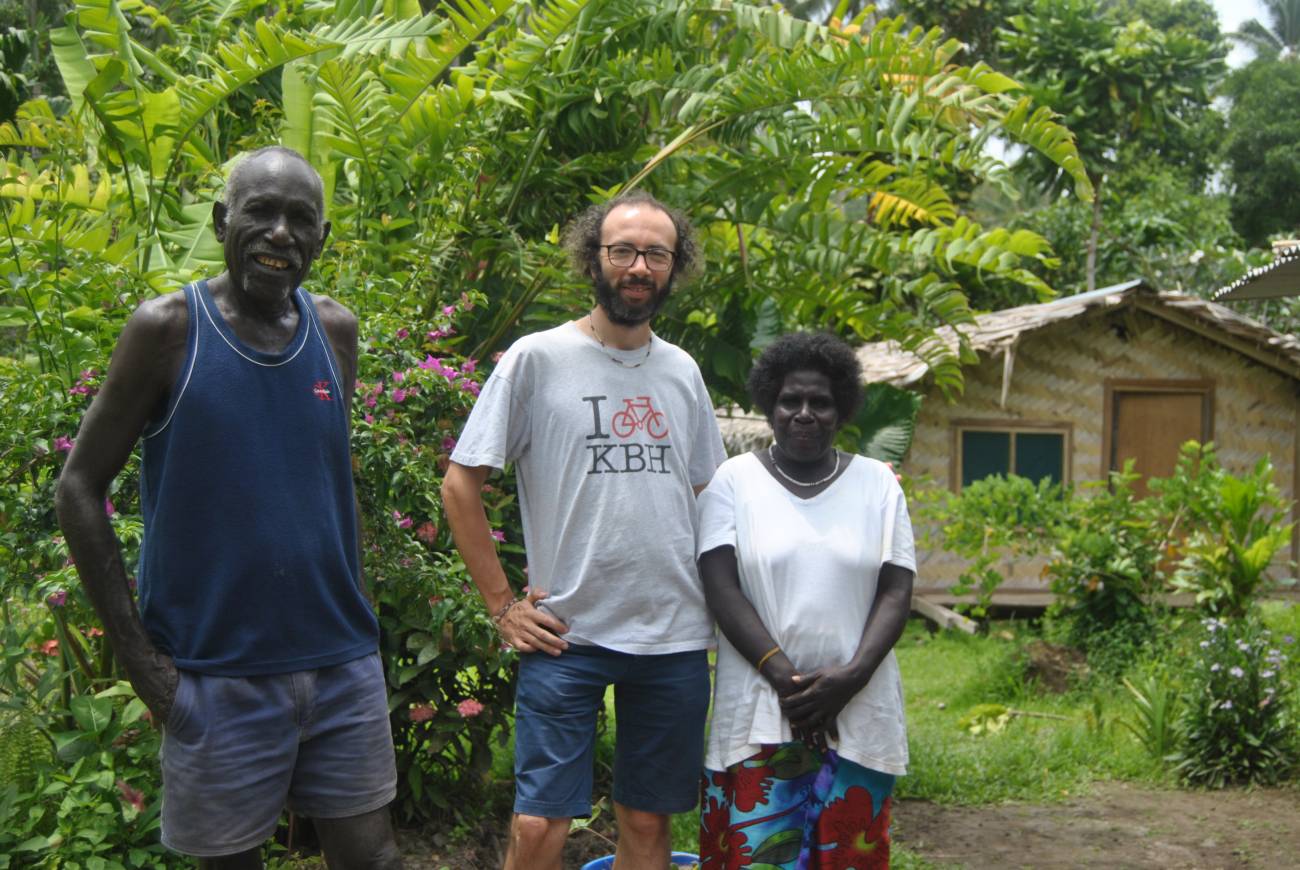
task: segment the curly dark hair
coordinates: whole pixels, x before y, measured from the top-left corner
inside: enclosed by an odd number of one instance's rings
[[[828,377],[840,422],[846,422],[854,417],[861,403],[863,394],[861,366],[852,348],[843,340],[828,333],[796,332],[780,336],[764,350],[750,371],[747,386],[753,402],[770,421],[780,391],[788,374],[803,370],[820,372]]]
[[[636,189],[605,202],[592,205],[573,219],[564,232],[563,245],[569,255],[573,269],[586,279],[600,272],[599,254],[601,231],[605,218],[614,208],[624,205],[646,204],[664,212],[671,220],[675,228],[677,239],[672,275],[675,280],[684,280],[694,275],[700,266],[700,253],[695,240],[693,225],[684,213],[661,202],[648,192]]]

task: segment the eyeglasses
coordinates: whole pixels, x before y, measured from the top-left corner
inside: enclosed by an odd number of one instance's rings
[[[644,257],[646,267],[653,271],[660,272],[671,270],[673,264],[675,252],[660,248],[652,248],[648,250],[642,250],[628,244],[613,244],[599,246],[606,250],[607,258],[611,265],[620,268],[629,268],[635,263],[638,256]]]

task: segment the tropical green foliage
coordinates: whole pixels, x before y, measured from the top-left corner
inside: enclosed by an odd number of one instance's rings
[[[1253,244],[1263,244],[1272,236],[1294,237],[1300,229],[1300,203],[1285,193],[1300,182],[1300,122],[1293,108],[1300,96],[1300,57],[1284,60],[1260,59],[1236,72],[1229,80],[1227,90],[1233,100],[1229,115],[1225,153],[1231,190],[1231,207],[1234,224],[1246,240]]]
[[[922,349],[949,388],[960,382],[952,351],[927,339],[934,327],[970,318],[962,284],[972,276],[1007,281],[1039,297],[1052,292],[1035,271],[1053,259],[1041,236],[971,221],[944,186],[951,178],[1004,186],[1007,168],[982,147],[995,132],[1043,155],[1089,190],[1071,135],[1009,78],[983,65],[958,66],[953,41],[885,19],[809,24],[770,6],[725,2],[447,0],[428,13],[416,2],[150,4],[141,0],[82,0],[35,51],[56,61],[63,95],[41,84],[0,130],[0,325],[5,341],[0,411],[17,425],[0,426],[0,591],[7,605],[0,704],[58,749],[51,757],[24,756],[22,781],[0,786],[1,853],[22,849],[53,861],[142,867],[167,860],[157,852],[157,739],[109,656],[55,526],[51,494],[64,457],[126,317],[142,300],[222,268],[208,216],[235,155],[277,141],[297,147],[322,174],[333,231],[312,283],[361,315],[362,349],[352,432],[368,579],[379,615],[401,779],[397,808],[401,819],[458,818],[490,802],[490,753],[509,728],[512,653],[503,651],[450,543],[437,494],[452,442],[491,357],[520,332],[572,316],[590,305],[590,289],[569,274],[558,246],[559,226],[587,203],[642,184],[692,214],[710,267],[701,281],[681,289],[655,327],[696,354],[719,396],[738,396],[755,345],[795,325],[815,325]],[[521,532],[511,485],[491,488],[487,504],[514,585],[522,586]],[[137,561],[140,527],[135,460],[113,485],[110,508],[128,566]],[[906,432],[863,425],[860,435],[895,450]]]
[[[1253,18],[1243,22],[1231,38],[1251,47],[1260,58],[1294,57],[1300,48],[1300,3],[1295,0],[1263,0],[1262,4],[1268,13],[1266,23]]]
[[[1223,74],[1226,49],[1220,38],[1207,42],[1193,30],[1181,27],[1159,28],[1145,17],[1128,15],[1119,7],[1078,0],[1036,0],[1010,20],[1011,27],[1002,33],[1001,49],[1037,99],[1063,115],[1075,133],[1093,186],[1100,192],[1121,166],[1129,146],[1186,164],[1198,151],[1188,148],[1188,136],[1177,133],[1206,122],[1213,83]],[[1100,198],[1093,200],[1093,218],[1086,250],[1086,289],[1096,288],[1096,253],[1105,202]],[[1032,163],[1041,179],[1052,180],[1059,174],[1055,168]]]
[[[1289,657],[1282,646],[1256,618],[1222,620],[1211,617],[1202,621],[1203,632],[1192,658],[1185,713],[1180,723],[1184,736],[1176,758],[1178,774],[1190,783],[1218,788],[1230,783],[1273,784],[1286,779],[1300,760],[1295,717],[1290,701],[1294,687],[1282,673]]]

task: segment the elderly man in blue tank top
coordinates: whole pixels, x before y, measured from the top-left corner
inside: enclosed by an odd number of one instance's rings
[[[162,839],[171,849],[197,857],[203,868],[255,868],[285,806],[313,819],[331,868],[400,868],[387,807],[395,795],[394,760],[374,613],[363,594],[348,434],[357,352],[357,320],[343,305],[300,289],[329,232],[320,177],[299,154],[274,146],[253,152],[238,163],[212,213],[228,270],[140,305],[119,337],[103,389],[88,410],[58,486],[56,509],[84,585],[126,674],[164,733]],[[141,495],[145,528],[136,607],[117,540],[103,510],[106,491],[138,442],[142,442]]]

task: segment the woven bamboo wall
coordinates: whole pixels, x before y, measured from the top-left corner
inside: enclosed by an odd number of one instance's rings
[[[905,471],[929,480],[922,486],[954,487],[954,420],[974,420],[1069,423],[1067,473],[1075,484],[1102,476],[1103,411],[1106,379],[1169,379],[1208,380],[1214,383],[1213,438],[1224,466],[1238,473],[1252,467],[1262,455],[1270,455],[1275,468],[1275,479],[1287,499],[1296,499],[1296,433],[1300,410],[1295,382],[1231,349],[1150,314],[1127,308],[1065,321],[1022,336],[1014,354],[1014,366],[1005,409],[1001,407],[1003,356],[981,354],[979,365],[965,368],[966,389],[953,404],[932,388],[928,390]],[[939,548],[937,539],[924,544],[925,522],[917,522],[919,572],[916,591],[943,601],[961,569],[961,560]],[[1002,602],[1044,603],[1047,584],[1041,575],[1044,560],[1003,565]]]

